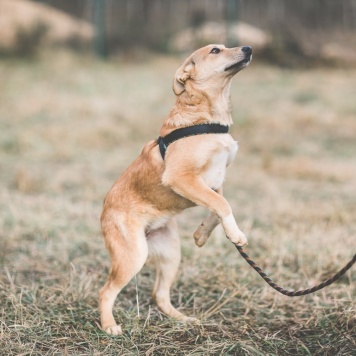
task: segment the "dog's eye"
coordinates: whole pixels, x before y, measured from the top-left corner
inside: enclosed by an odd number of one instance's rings
[[[218,48],[213,48],[210,53],[216,54],[220,53],[221,50]]]

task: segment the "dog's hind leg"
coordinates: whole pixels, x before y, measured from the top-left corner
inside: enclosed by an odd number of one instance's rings
[[[128,230],[128,225],[125,226],[125,236],[123,230],[112,224],[104,222],[103,227],[104,236],[111,260],[111,264],[109,277],[106,283],[99,293],[99,302],[101,317],[101,322],[102,330],[109,334],[117,335],[122,333],[121,326],[116,324],[112,311],[115,300],[119,293],[127,284],[142,268],[148,256],[148,250],[146,238],[144,232],[132,229]]]
[[[181,321],[196,321],[196,319],[187,317],[172,306],[170,298],[170,289],[177,273],[181,257],[180,248],[180,242],[175,220],[173,219],[163,227],[149,232],[147,236],[149,249],[150,258],[152,258],[156,268],[156,278],[152,295],[160,310],[168,316]]]

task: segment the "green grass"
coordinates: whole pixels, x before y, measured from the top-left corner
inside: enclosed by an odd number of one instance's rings
[[[0,60],[0,354],[7,355],[246,355],[353,355],[356,348],[355,289],[355,271],[351,270],[333,285],[313,295],[291,299],[277,294],[244,262],[218,228],[204,248],[196,248],[191,235],[207,212],[200,207],[183,213],[179,218],[182,241],[182,264],[172,291],[172,302],[181,310],[200,319],[202,325],[184,325],[168,319],[157,310],[150,297],[155,272],[148,266],[121,293],[115,306],[115,314],[123,326],[124,335],[112,338],[100,331],[97,295],[107,276],[109,262],[100,233],[99,219],[103,197],[117,177],[137,155],[146,141],[156,137],[161,123],[174,101],[170,83],[180,61],[170,58],[150,58],[144,62],[132,63],[115,60],[105,62],[64,53],[43,54],[37,61]],[[355,252],[356,218],[356,197],[354,192],[356,181],[356,109],[354,97],[355,69],[282,70],[253,64],[236,77],[232,90],[235,123],[231,132],[239,142],[239,152],[226,180],[225,194],[233,209],[238,223],[249,238],[248,252],[276,282],[289,289],[306,288],[326,278],[344,265]]]

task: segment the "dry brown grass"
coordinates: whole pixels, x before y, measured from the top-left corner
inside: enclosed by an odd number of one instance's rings
[[[133,355],[188,354],[215,355],[353,355],[355,348],[355,271],[351,271],[335,284],[313,295],[292,299],[275,294],[241,258],[219,229],[203,249],[195,247],[191,234],[206,212],[198,207],[180,216],[183,257],[179,275],[172,291],[173,303],[188,314],[201,318],[201,325],[195,326],[179,324],[160,315],[150,298],[154,271],[146,267],[137,278],[140,317],[137,317],[136,282],[132,281],[122,293],[115,308],[118,319],[123,323],[124,336],[110,337],[98,330],[97,292],[107,276],[108,260],[100,235],[98,220],[102,199],[114,180],[137,154],[146,141],[157,136],[160,123],[172,104],[171,79],[179,63],[176,59],[157,58],[138,63],[102,62],[89,58],[58,53],[43,55],[38,61],[2,60],[0,66],[0,352],[4,355]],[[356,218],[356,163],[356,104],[354,96],[355,70],[334,70],[290,71],[253,65],[237,76],[232,92],[235,121],[232,131],[240,145],[240,150],[227,178],[225,193],[235,212],[237,220],[249,237],[248,252],[276,281],[288,288],[308,287],[327,277],[349,260],[355,252]]]

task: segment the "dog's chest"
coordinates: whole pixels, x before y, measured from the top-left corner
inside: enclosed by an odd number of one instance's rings
[[[232,162],[236,154],[238,147],[237,142],[232,143],[229,147],[225,147],[220,150],[214,154],[211,158],[206,170],[203,172],[202,177],[205,182],[209,187],[213,189],[217,189],[222,186],[225,176],[227,166]]]

